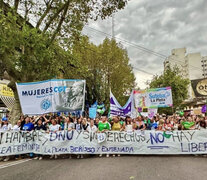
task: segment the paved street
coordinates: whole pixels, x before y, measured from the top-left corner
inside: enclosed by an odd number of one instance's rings
[[[10,161],[5,163],[0,163],[0,180],[10,180],[12,179],[17,180],[37,179],[50,180],[64,180],[68,179],[79,180],[125,180],[129,179],[140,180],[147,180],[151,179],[156,180],[156,179],[163,180],[196,180],[207,180],[207,158],[201,156],[195,157],[197,156],[123,156],[121,157],[100,158],[92,157],[94,158],[78,159],[60,159],[54,160],[46,159],[41,161],[37,160],[30,160],[26,162],[22,161],[18,164],[6,167],[6,164],[14,163]]]

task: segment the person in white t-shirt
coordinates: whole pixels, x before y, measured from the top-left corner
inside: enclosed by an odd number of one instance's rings
[[[88,126],[86,130],[89,132],[96,132],[98,130],[96,126],[94,124],[94,120],[92,118],[90,121],[90,125]]]
[[[49,131],[51,132],[55,132],[60,131],[61,128],[59,124],[56,123],[58,122],[54,119],[52,119],[51,122],[52,123],[49,127]]]
[[[12,128],[13,131],[20,131],[21,125],[21,120],[18,120],[17,122]]]
[[[66,130],[70,131],[74,129],[75,127],[74,123],[73,122],[72,123],[73,119],[69,117],[65,117],[64,130]]]
[[[52,119],[51,122],[52,123],[49,127],[49,132],[56,132],[61,130],[61,127],[58,123],[57,125],[57,120],[56,119]],[[51,155],[50,159],[54,159],[53,158],[57,159],[57,155]]]
[[[3,130],[3,132],[8,131],[10,131],[12,129],[12,125],[8,122],[8,118],[7,117],[3,117],[2,120],[2,122],[0,128],[1,133]]]

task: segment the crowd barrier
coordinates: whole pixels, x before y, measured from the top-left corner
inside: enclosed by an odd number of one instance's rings
[[[207,154],[207,130],[187,130],[185,131],[175,131],[171,132],[153,131],[146,131],[124,132],[110,131],[103,133],[96,133],[84,131],[66,131],[50,132],[50,133],[39,131],[32,131],[28,132],[22,131],[19,132],[15,131],[0,132],[0,156],[15,155],[20,154],[31,153],[47,155],[56,154]]]

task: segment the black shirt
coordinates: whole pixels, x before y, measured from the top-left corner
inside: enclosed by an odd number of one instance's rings
[[[42,130],[46,131],[46,127],[44,125],[38,126],[39,125],[35,126],[35,130]]]

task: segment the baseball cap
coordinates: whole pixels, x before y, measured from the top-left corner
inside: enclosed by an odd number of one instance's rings
[[[8,118],[7,117],[3,117],[2,120],[3,121],[8,121]]]

